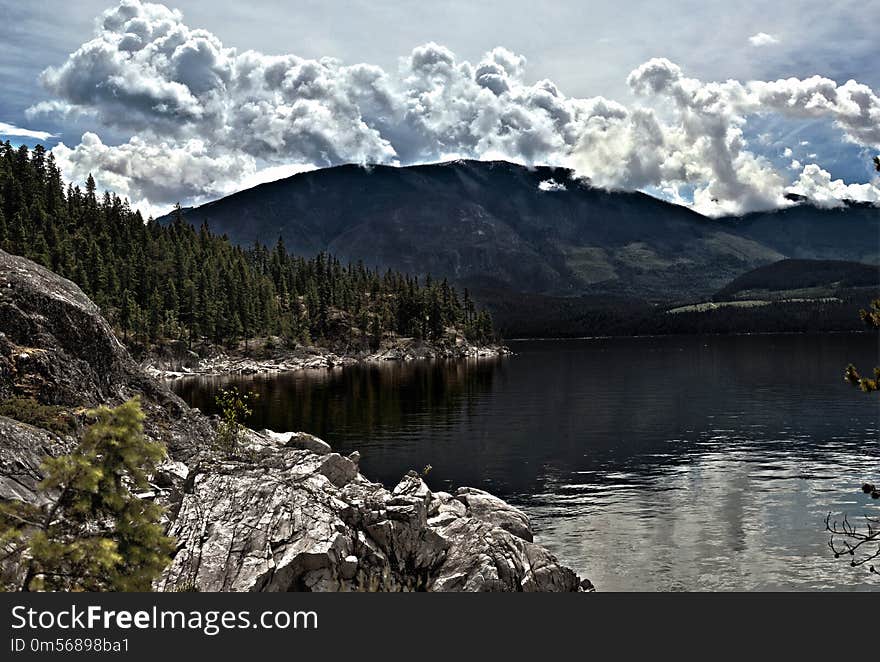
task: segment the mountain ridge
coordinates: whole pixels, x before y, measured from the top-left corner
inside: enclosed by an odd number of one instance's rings
[[[802,204],[779,210],[715,219],[640,192],[610,191],[594,187],[565,168],[546,166],[525,167],[506,162],[462,160],[404,167],[346,165],[301,173],[251,188],[201,206],[182,210],[184,219],[196,226],[206,222],[211,230],[239,244],[274,243],[280,236],[289,250],[307,255],[325,251],[346,260],[423,275],[449,278],[453,282],[546,296],[636,296],[653,302],[685,301],[710,296],[744,272],[787,258],[838,259],[869,263],[880,263],[880,208],[855,204],[831,211]]]

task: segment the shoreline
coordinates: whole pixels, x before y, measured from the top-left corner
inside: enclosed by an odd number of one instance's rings
[[[266,357],[245,356],[234,353],[219,353],[209,357],[196,359],[194,366],[186,365],[180,360],[166,360],[152,355],[141,363],[142,369],[153,378],[168,381],[199,377],[247,376],[265,374],[276,374],[313,369],[330,369],[349,366],[390,361],[408,362],[412,361],[488,359],[512,355],[512,351],[504,345],[477,346],[468,344],[462,344],[451,347],[434,346],[416,341],[410,341],[373,352],[344,353],[316,347],[305,347]]]
[[[277,374],[305,370],[329,369],[390,361],[408,362],[412,361],[489,359],[517,354],[505,344],[479,346],[463,343],[452,346],[438,346],[410,339],[402,339],[394,345],[372,352],[361,351],[348,353],[314,346],[306,346],[264,357],[248,356],[235,352],[219,352],[204,358],[190,359],[197,365],[184,365],[187,361],[179,357],[170,359],[152,355],[140,363],[142,369],[153,378],[165,381],[173,381],[197,377],[221,377]],[[816,332],[810,331],[741,332],[727,333],[612,335],[554,337],[522,337],[506,339],[505,343],[565,341],[598,341],[616,339],[629,339],[633,340],[678,337],[696,337],[844,335],[862,335],[871,332],[862,330]]]
[[[743,336],[776,336],[809,335],[817,336],[832,335],[860,335],[873,333],[871,329],[853,329],[851,330],[812,331],[741,331],[725,333],[669,333],[613,335],[579,336],[554,336],[520,337],[504,339],[506,343],[549,341],[586,341],[616,339],[648,339],[672,337],[720,337]]]

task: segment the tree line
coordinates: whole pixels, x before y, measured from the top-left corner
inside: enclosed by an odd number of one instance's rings
[[[453,329],[477,344],[495,339],[491,316],[477,308],[466,289],[462,295],[446,281],[369,268],[362,263],[346,264],[326,253],[309,258],[289,254],[280,238],[273,247],[258,243],[250,248],[235,247],[225,236],[214,235],[204,223],[198,230],[184,221],[178,206],[169,225],[146,219],[125,200],[107,191],[100,196],[90,174],[84,188],[64,181],[52,154],[39,144],[30,151],[26,146],[14,147],[8,141],[0,145],[0,249],[26,257],[77,283],[98,305],[127,341],[154,343],[166,340],[232,345],[256,337],[279,336],[291,343],[338,343],[376,348],[389,334],[439,342]]]

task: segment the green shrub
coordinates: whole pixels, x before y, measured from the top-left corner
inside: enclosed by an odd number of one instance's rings
[[[60,434],[71,434],[77,431],[77,422],[76,417],[62,407],[50,405],[43,405],[33,398],[17,396],[0,402],[0,416],[4,416],[26,424]]]
[[[215,399],[216,403],[220,410],[220,423],[218,428],[217,445],[220,451],[229,456],[235,455],[238,451],[238,445],[244,429],[243,423],[253,412],[251,404],[259,395],[253,392],[241,393],[236,386],[228,389],[221,389]]]
[[[148,477],[165,455],[165,447],[146,438],[143,432],[143,414],[138,399],[133,399],[114,409],[100,407],[87,414],[94,421],[85,431],[78,445],[70,454],[47,458],[42,465],[44,480],[38,485],[45,502],[37,505],[15,500],[0,501],[0,547],[5,553],[1,561],[4,590],[95,591],[149,591],[153,581],[170,562],[175,542],[163,534],[162,506],[136,495],[150,487]],[[17,571],[8,565],[19,565]]]

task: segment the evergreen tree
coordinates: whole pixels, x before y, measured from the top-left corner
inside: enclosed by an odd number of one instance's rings
[[[15,553],[5,558],[20,563],[21,573],[6,573],[6,577],[22,577],[17,583],[7,585],[6,589],[69,591],[147,591],[170,560],[174,542],[163,535],[160,506],[137,497],[136,492],[149,488],[148,475],[164,455],[163,447],[146,439],[143,433],[143,415],[138,400],[134,399],[114,409],[102,407],[88,413],[95,420],[71,454],[46,459],[43,465],[44,477],[39,487],[46,500],[45,505],[37,506],[19,501],[0,502],[0,546]]]
[[[291,342],[359,342],[376,346],[386,332],[443,342],[447,328],[454,327],[475,342],[493,336],[488,316],[479,317],[467,290],[462,303],[453,287],[428,278],[421,285],[418,279],[388,270],[382,274],[361,264],[345,265],[332,255],[320,254],[311,259],[290,255],[280,237],[271,249],[257,242],[250,250],[231,245],[226,238],[213,235],[206,223],[195,229],[186,222],[179,204],[166,225],[144,219],[123,200],[109,192],[99,196],[94,178],[89,175],[84,188],[63,183],[54,157],[42,148],[12,147],[8,141],[0,145],[0,248],[32,259],[75,281],[98,305],[125,339],[154,342],[186,337],[191,348],[197,341],[230,344],[270,335],[281,335]]]
[[[128,335],[130,331],[134,330],[136,321],[138,316],[137,305],[131,292],[127,289],[123,292],[119,320],[120,325],[122,329],[124,341],[128,341]]]

